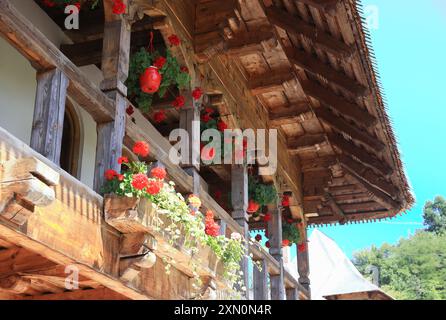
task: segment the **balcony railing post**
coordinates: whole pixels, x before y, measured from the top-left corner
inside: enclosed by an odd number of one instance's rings
[[[114,102],[115,108],[114,121],[106,123],[98,123],[97,129],[98,137],[97,141],[96,160],[94,183],[94,190],[99,193],[104,183],[104,174],[107,169],[113,169],[119,172],[120,166],[117,161],[122,154],[123,141],[125,133],[125,124],[126,116],[125,112],[127,105],[126,99],[127,89],[124,83],[128,76],[130,49],[131,27],[128,21],[118,16],[111,13],[111,2],[104,1],[105,18],[106,17],[104,32],[102,62],[102,70],[104,78],[101,84],[101,88]]]
[[[191,176],[193,177],[193,193],[199,196],[201,178],[199,173],[200,169],[200,149],[199,149],[201,137],[200,128],[200,113],[201,99],[196,101],[191,98],[191,92],[182,93],[187,96],[186,106],[180,110],[180,128],[184,130],[188,133],[189,139],[188,157],[182,165],[183,169]]]
[[[302,233],[304,236],[304,240],[303,245],[299,251],[298,249],[297,258],[299,278],[299,283],[306,289],[307,289],[310,296],[311,298],[310,282],[309,275],[310,271],[309,266],[309,256],[308,251],[307,234],[307,230],[305,226],[303,230],[302,229]]]
[[[32,148],[56,164],[60,166],[60,157],[61,151],[67,89],[69,81],[65,74],[58,69],[54,69],[37,73],[37,86],[33,122],[30,145]]]
[[[254,265],[253,272],[253,291],[254,295],[253,299],[256,300],[268,300],[269,298],[268,283],[268,267],[267,263],[265,259],[260,259],[262,260],[257,261],[257,264],[260,264],[261,270],[260,270],[255,266]]]
[[[232,190],[231,197],[233,209],[232,216],[242,228],[243,232],[242,236],[248,241],[249,237],[249,227],[248,222],[249,218],[247,214],[248,200],[248,173],[246,165],[232,165],[231,170],[231,186]],[[247,289],[246,294],[247,299],[250,299],[249,294],[249,269],[248,256],[249,248],[247,242],[246,247],[246,254],[241,263],[241,270],[243,273],[244,281],[244,285]]]
[[[284,273],[284,264],[282,252],[282,215],[280,210],[276,205],[272,211],[272,217],[268,224],[268,228],[270,237],[270,253],[279,263],[279,273],[270,276],[271,286],[271,300],[285,300]]]
[[[286,294],[287,300],[299,300],[298,293],[298,289],[296,288],[287,288],[286,290]]]

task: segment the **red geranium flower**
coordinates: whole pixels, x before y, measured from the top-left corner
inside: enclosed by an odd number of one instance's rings
[[[109,181],[113,180],[117,175],[118,177],[118,173],[114,170],[110,169],[104,172],[106,173],[104,174],[105,178]]]
[[[178,109],[179,108],[183,107],[185,104],[185,97],[181,95],[177,97],[176,97],[173,103],[172,102],[172,106]]]
[[[270,213],[268,213],[264,216],[263,221],[265,222],[269,222],[270,221],[272,217]]]
[[[123,156],[119,158],[118,159],[118,164],[128,163],[129,161],[127,157]]]
[[[142,190],[148,187],[149,183],[149,179],[148,178],[145,174],[140,173],[132,176],[132,183],[131,183],[134,188],[138,190]]]
[[[188,73],[189,71],[189,69],[185,66],[181,66],[180,71],[184,73]]]
[[[211,115],[216,111],[214,109],[210,107],[206,107],[205,110],[206,113],[210,115]]]
[[[154,66],[159,69],[162,69],[165,64],[167,61],[167,59],[165,57],[161,56],[159,57],[154,61],[153,66]]]
[[[285,207],[289,207],[290,205],[290,197],[287,195],[283,195],[282,200],[282,206]]]
[[[112,10],[114,14],[118,14],[119,15],[125,13],[126,9],[126,5],[124,4],[122,0],[114,0],[113,6]]]
[[[123,176],[125,175],[120,174],[117,176],[119,181],[123,181],[125,177]]]
[[[126,110],[126,113],[130,116],[134,114],[134,110],[132,106],[130,105],[129,105]]]
[[[228,130],[228,126],[223,120],[219,120],[218,124],[217,125],[218,130],[222,132],[224,132],[227,128]]]
[[[53,2],[54,1],[48,0],[43,0],[43,4],[47,7],[53,7],[57,4]]]
[[[288,247],[290,245],[290,241],[287,239],[283,239],[282,242],[282,246],[284,247]]]
[[[151,170],[151,176],[160,180],[164,180],[166,177],[167,173],[165,169],[161,167],[156,167]]]
[[[205,233],[210,236],[215,237],[216,237],[219,235],[219,231],[220,227],[219,226],[214,220],[214,216],[213,212],[209,210],[210,211],[207,211],[205,218]]]
[[[214,197],[216,200],[217,200],[221,199],[222,195],[222,191],[218,190],[216,192],[215,190]]]
[[[298,252],[301,253],[305,252],[306,250],[306,243],[304,242],[305,243],[298,244]]]
[[[165,110],[160,110],[156,112],[155,112],[153,116],[156,123],[160,123],[166,120],[167,117],[164,111]]]
[[[192,96],[195,100],[199,100],[202,97],[203,93],[202,89],[198,87],[197,87],[193,90],[192,95]]]
[[[180,45],[181,41],[181,39],[176,35],[174,34],[168,37],[169,42],[172,46],[176,46]]]
[[[208,123],[211,119],[212,121],[212,116],[211,118],[210,114],[207,113],[203,115],[201,119],[204,123]]]
[[[270,243],[268,240],[265,244],[266,247],[269,248],[271,247]]]
[[[158,195],[161,190],[163,186],[163,181],[159,180],[151,180],[149,181],[149,185],[147,188],[147,192],[151,195]]]
[[[262,235],[258,234],[255,236],[255,240],[258,242],[260,242],[262,239]]]
[[[142,141],[137,141],[139,142],[136,142],[133,148],[133,152],[137,155],[144,157],[148,156],[149,154],[150,149],[148,144],[147,143]]]

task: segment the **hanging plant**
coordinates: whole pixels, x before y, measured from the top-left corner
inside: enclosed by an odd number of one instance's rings
[[[166,57],[162,56],[158,51],[151,52],[142,47],[138,52],[133,55],[130,60],[129,75],[126,83],[130,99],[134,102],[136,106],[144,112],[149,111],[155,94],[162,98],[164,97],[168,89],[174,86],[180,90],[188,87],[191,79],[189,74],[183,71],[177,59],[174,57],[169,49],[166,50]]]
[[[250,201],[257,204],[258,206],[256,211],[251,213],[257,212],[265,206],[274,203],[277,199],[277,193],[274,185],[270,184],[264,184],[257,178],[250,176],[249,178],[248,193]]]

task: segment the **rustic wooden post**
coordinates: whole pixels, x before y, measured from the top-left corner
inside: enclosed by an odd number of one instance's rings
[[[268,228],[270,237],[270,254],[278,261],[279,265],[279,274],[270,275],[271,289],[271,300],[285,300],[284,273],[284,265],[282,251],[282,215],[280,210],[277,206],[273,208],[272,217],[268,224]]]
[[[53,69],[37,73],[37,87],[34,113],[30,145],[32,148],[59,166],[62,140],[67,89],[69,81],[64,73],[57,69]]]
[[[249,235],[249,224],[248,226],[249,217],[247,213],[248,201],[248,173],[246,165],[232,165],[231,169],[231,198],[233,209],[232,216],[242,228],[243,236],[246,240],[246,254],[241,263],[241,271],[243,272],[244,284],[247,289],[246,294],[247,299],[249,299],[249,274],[248,255],[249,249],[248,245]]]
[[[269,299],[268,284],[268,267],[267,263],[265,259],[262,259],[256,262],[260,264],[261,270],[260,272],[256,266],[254,266],[253,271],[253,289],[254,295],[253,299],[256,300],[267,300]]]
[[[102,59],[102,68],[104,79],[101,84],[101,88],[110,98],[114,100],[115,108],[115,115],[114,121],[106,123],[98,123],[97,128],[98,136],[97,143],[94,188],[99,193],[104,183],[104,174],[107,169],[113,169],[120,172],[120,165],[116,162],[122,154],[123,139],[125,134],[125,122],[126,118],[125,111],[127,104],[126,100],[127,90],[124,84],[128,76],[129,64],[130,47],[131,27],[129,22],[119,16],[112,13],[112,1],[108,0],[104,0],[105,22]]]
[[[307,234],[307,229],[305,226],[302,230],[302,234],[304,235],[304,245],[301,250],[298,250],[297,257],[298,268],[299,278],[299,282],[304,288],[308,290],[309,295],[311,296],[310,284],[309,273],[309,257],[308,253]]]
[[[298,289],[296,288],[287,288],[286,290],[286,294],[287,300],[299,300]]]
[[[183,94],[187,95],[186,106],[181,109],[180,114],[180,128],[186,131],[189,136],[189,146],[188,151],[189,155],[187,159],[185,159],[186,163],[183,163],[182,166],[189,175],[193,177],[193,193],[199,196],[200,186],[200,177],[199,173],[200,169],[200,142],[201,138],[200,127],[200,110],[201,100],[194,101],[191,96],[191,92]]]

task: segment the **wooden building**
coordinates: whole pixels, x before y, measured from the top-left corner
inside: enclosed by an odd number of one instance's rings
[[[220,222],[223,236],[238,232],[248,239],[250,231],[268,229],[270,249],[250,241],[242,267],[245,285],[254,287],[248,299],[311,299],[307,250],[298,252],[298,280],[283,268],[281,216],[285,215],[298,222],[304,244],[308,225],[345,224],[391,218],[410,208],[413,200],[386,111],[373,56],[362,21],[360,3],[353,0],[122,0],[128,10],[122,16],[112,13],[114,0],[101,0],[96,9],[81,8],[79,30],[66,30],[64,11],[43,1],[0,0],[0,33],[3,39],[0,48],[4,65],[0,66],[0,81],[19,87],[0,90],[0,299],[192,299],[197,296],[191,280],[197,271],[202,281],[202,297],[225,298],[225,282],[209,260],[200,261],[198,270],[192,270],[190,260],[195,258],[186,251],[159,241],[151,249],[158,258],[152,268],[142,268],[132,256],[141,248],[141,239],[153,239],[151,232],[127,233],[107,222],[104,212],[104,199],[100,192],[106,168],[120,170],[117,159],[123,154],[133,157],[131,147],[135,141],[147,141],[151,148],[149,162],[162,163],[181,194],[199,194],[205,208],[213,211]],[[257,221],[247,214],[248,169],[244,165],[177,166],[168,157],[171,145],[166,137],[175,128],[190,129],[192,121],[201,119],[197,108],[172,109],[175,92],[153,101],[151,112],[144,112],[133,106],[126,87],[130,56],[142,47],[154,46],[164,51],[172,35],[177,35],[182,43],[169,49],[191,75],[191,85],[182,93],[187,97],[195,87],[201,87],[205,94],[198,104],[215,110],[231,129],[278,129],[277,172],[262,176],[263,182],[273,184],[279,194],[289,197],[289,205],[273,204],[271,222]],[[231,194],[232,208],[228,209],[214,198],[216,190]],[[75,286],[67,289],[66,278],[74,266],[81,272]],[[25,87],[30,78],[22,79],[23,72],[34,72],[35,88]],[[170,273],[165,273],[164,258],[176,257]],[[20,102],[33,90],[37,93],[31,105]],[[165,110],[164,123],[158,123],[154,117],[156,110]],[[15,126],[13,121],[25,121],[29,113],[31,123],[25,128]],[[264,268],[250,268],[247,254]],[[3,70],[9,70],[6,79],[1,78]],[[185,105],[198,105],[189,98]],[[21,136],[28,129],[29,136]],[[131,106],[132,114],[125,113]]]

